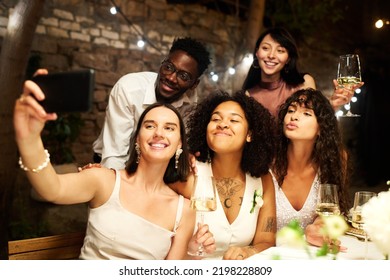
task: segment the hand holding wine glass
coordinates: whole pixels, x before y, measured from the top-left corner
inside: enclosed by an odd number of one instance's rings
[[[363,230],[365,239],[365,258],[366,260],[368,246],[367,245],[368,236],[366,232],[364,230],[364,220],[361,213],[363,205],[369,201],[372,197],[376,196],[376,193],[372,192],[364,191],[359,191],[361,192],[356,192],[354,198],[354,205],[352,209],[352,225],[353,227],[358,229]]]
[[[321,184],[319,187],[317,199],[316,212],[321,216],[340,215],[340,211],[338,195],[337,190],[337,185],[329,184]]]
[[[190,207],[198,212],[200,216],[199,222],[202,226],[204,223],[204,212],[212,211],[216,211],[216,196],[215,181],[213,177],[211,177],[211,182],[206,180],[201,182],[198,181],[198,177],[196,174],[194,177],[194,183],[192,192],[191,199]],[[188,255],[202,257],[207,255],[204,249],[203,244],[199,244],[198,250],[196,252],[188,251]]]
[[[353,96],[355,89],[359,88],[362,84],[360,62],[359,56],[356,54],[347,54],[339,56],[339,59],[337,73],[337,79],[338,87],[341,88],[346,95],[345,98],[349,99],[349,98]],[[348,111],[347,116],[353,115],[350,110],[350,103],[348,102],[345,106]]]

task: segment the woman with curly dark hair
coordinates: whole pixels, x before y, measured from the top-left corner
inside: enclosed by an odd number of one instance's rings
[[[274,188],[268,171],[274,155],[274,131],[274,120],[267,109],[241,91],[231,95],[225,92],[220,91],[210,95],[198,105],[187,123],[188,135],[188,143],[191,153],[197,155],[196,165],[198,180],[212,184],[211,175],[215,178],[217,193],[217,211],[204,212],[204,223],[208,225],[215,238],[216,251],[207,258],[244,259],[275,244],[276,225]],[[173,187],[189,198],[194,177],[192,174],[185,185],[178,183]]]
[[[280,108],[278,116],[277,137],[275,159],[271,171],[274,180],[277,211],[277,226],[278,230],[294,219],[299,220],[301,227],[310,230],[307,234],[307,240],[315,245],[322,245],[322,235],[314,227],[305,228],[316,220],[317,216],[315,209],[318,189],[320,184],[328,183],[337,185],[341,212],[346,214],[348,210],[348,197],[347,188],[349,176],[349,168],[347,162],[347,155],[343,145],[337,119],[334,111],[328,99],[319,91],[312,89],[303,89],[292,94]]]

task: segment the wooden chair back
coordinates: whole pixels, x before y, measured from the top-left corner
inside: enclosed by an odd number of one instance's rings
[[[59,260],[78,259],[85,235],[85,232],[77,232],[75,233],[69,233],[50,236],[10,241],[8,243],[8,256],[9,260]]]

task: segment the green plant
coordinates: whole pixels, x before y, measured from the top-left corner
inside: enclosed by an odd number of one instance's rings
[[[45,146],[49,151],[51,158],[52,163],[58,164],[71,163],[73,162],[75,158],[72,152],[71,146],[72,142],[76,140],[84,123],[79,114],[65,114],[58,117],[56,121],[47,122],[45,126],[44,130],[42,134],[42,138]]]
[[[309,259],[327,256],[328,254],[332,255],[334,260],[336,259],[339,252],[339,247],[337,244],[338,238],[343,235],[348,228],[348,226],[343,216],[337,215],[332,215],[330,216],[320,216],[323,223],[321,227],[320,232],[324,238],[323,245],[319,248],[316,251],[315,257],[313,256],[305,237],[304,231],[297,220],[293,220],[291,221],[277,232],[277,240],[280,245],[285,245],[289,247],[292,247],[304,249],[308,255]],[[281,259],[278,255],[273,259]]]

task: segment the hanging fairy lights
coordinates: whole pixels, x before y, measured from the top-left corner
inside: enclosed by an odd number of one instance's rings
[[[150,40],[148,40],[133,22],[122,12],[120,8],[114,0],[110,0],[112,5],[109,10],[112,15],[116,15],[119,14],[129,25],[129,26],[133,28],[137,34],[139,38],[137,42],[137,46],[141,49],[148,45],[156,50],[160,53],[162,53],[159,47],[158,49]],[[210,79],[214,82],[218,82],[220,80],[220,76],[227,72],[228,75],[233,76],[237,73],[237,66],[243,62],[245,67],[251,64],[253,60],[252,54],[248,54],[244,56],[242,61],[240,61],[234,65],[226,68],[228,70],[222,70],[217,72],[216,70],[210,72],[209,75]]]
[[[379,19],[374,23],[376,24],[374,24],[377,29],[380,29],[387,25],[390,25],[390,21],[387,19]]]
[[[114,0],[110,0],[111,4],[113,5],[110,9],[110,13],[113,15],[119,14],[127,22],[129,26],[133,28],[133,29],[137,34],[139,38],[137,42],[137,47],[142,48],[147,44],[161,54],[162,54],[161,49],[155,46],[151,41],[147,39],[134,23],[124,14],[120,8],[116,3]]]

